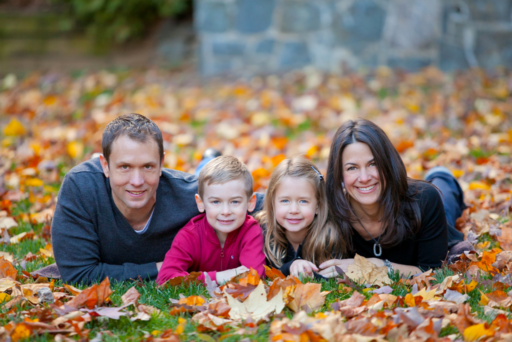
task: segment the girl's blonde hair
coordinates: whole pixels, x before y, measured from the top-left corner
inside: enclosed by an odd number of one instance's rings
[[[327,260],[340,257],[345,254],[345,244],[337,227],[331,222],[326,195],[325,182],[321,174],[312,162],[300,155],[291,159],[285,159],[273,170],[265,198],[263,210],[256,217],[261,225],[266,225],[265,246],[264,250],[267,257],[278,267],[282,267],[282,259],[285,257],[288,245],[288,241],[285,235],[285,230],[276,220],[274,202],[277,188],[285,177],[304,178],[311,182],[314,188],[318,206],[318,212],[311,224],[307,235],[302,245],[302,258],[318,265]]]

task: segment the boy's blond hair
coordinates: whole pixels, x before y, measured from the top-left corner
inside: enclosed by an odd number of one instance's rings
[[[201,198],[203,198],[205,183],[206,185],[217,184],[223,184],[229,181],[241,179],[244,183],[245,189],[247,194],[247,198],[250,199],[253,194],[253,178],[246,165],[233,156],[224,155],[213,159],[206,164],[200,172],[198,179],[198,193]]]

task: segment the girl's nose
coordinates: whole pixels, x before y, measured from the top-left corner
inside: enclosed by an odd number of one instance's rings
[[[290,212],[293,213],[297,213],[298,211],[298,204],[294,202],[293,201],[290,207]]]

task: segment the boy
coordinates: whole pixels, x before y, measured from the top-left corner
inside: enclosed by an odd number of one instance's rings
[[[198,182],[198,192],[195,196],[197,207],[201,214],[191,219],[177,234],[170,249],[167,253],[157,278],[158,284],[164,284],[167,280],[180,276],[186,276],[189,272],[196,271],[207,272],[210,278],[221,284],[252,267],[262,276],[264,272],[265,256],[263,252],[263,235],[261,229],[256,220],[247,214],[247,210],[252,211],[256,204],[256,198],[252,191],[253,185],[252,176],[246,166],[233,156],[220,156],[208,162],[200,172]],[[198,279],[204,283],[205,279],[204,272]]]

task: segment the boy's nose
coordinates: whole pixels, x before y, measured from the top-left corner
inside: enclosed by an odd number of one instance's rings
[[[229,215],[231,212],[230,208],[228,204],[229,203],[225,203],[222,207],[222,214],[225,215]]]

